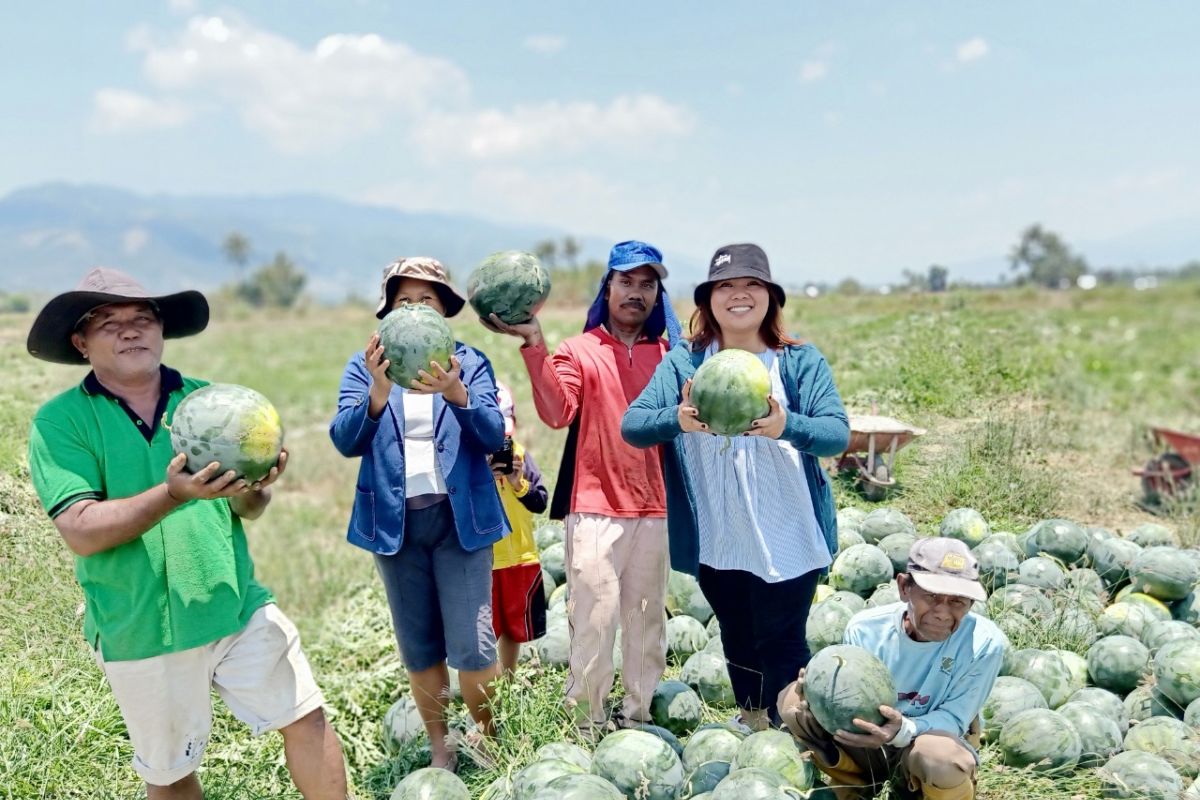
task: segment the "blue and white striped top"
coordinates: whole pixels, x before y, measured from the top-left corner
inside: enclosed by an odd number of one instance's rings
[[[771,584],[791,579],[831,565],[831,556],[815,516],[811,495],[800,462],[800,454],[788,441],[756,436],[725,437],[694,431],[679,436],[694,490],[699,531],[700,563],[716,569],[747,571]],[[775,352],[769,349],[758,354],[770,373],[772,395],[786,411],[789,407]],[[716,352],[715,341],[706,352],[705,359]]]

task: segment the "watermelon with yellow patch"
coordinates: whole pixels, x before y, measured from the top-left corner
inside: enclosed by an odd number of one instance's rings
[[[187,455],[186,471],[196,473],[215,460],[220,464],[217,476],[231,469],[241,478],[251,482],[263,479],[276,464],[282,450],[284,431],[279,414],[267,398],[255,390],[239,385],[217,383],[203,387],[189,394],[177,405],[168,425],[164,415],[164,424],[168,427],[174,453]]]

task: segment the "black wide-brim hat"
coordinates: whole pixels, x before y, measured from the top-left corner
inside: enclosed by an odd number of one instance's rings
[[[101,267],[92,270],[83,278],[74,290],[60,294],[48,302],[35,319],[27,339],[27,351],[35,357],[50,362],[68,364],[88,364],[70,340],[80,321],[87,313],[100,306],[120,303],[147,302],[154,304],[163,326],[163,338],[181,338],[196,334],[206,329],[209,319],[209,304],[200,291],[190,290],[164,295],[152,295],[132,277],[117,270]]]
[[[766,253],[758,245],[747,243],[727,245],[716,250],[710,262],[710,266],[707,280],[697,285],[694,291],[694,301],[697,306],[708,304],[713,286],[718,281],[740,278],[755,278],[766,284],[780,307],[785,304],[786,294],[780,285],[772,281],[769,263]]]

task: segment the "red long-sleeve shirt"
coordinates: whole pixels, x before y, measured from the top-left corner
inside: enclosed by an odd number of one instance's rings
[[[629,348],[601,326],[561,342],[554,354],[550,355],[544,343],[520,349],[531,378],[535,406],[542,421],[554,428],[566,427],[579,415],[579,427],[570,510],[576,513],[589,513],[621,518],[666,517],[665,490],[659,448],[637,449],[624,442],[620,429],[624,413],[644,388],[668,348],[666,340],[644,338]]]

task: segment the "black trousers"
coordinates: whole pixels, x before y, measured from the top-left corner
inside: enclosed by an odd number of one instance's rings
[[[820,573],[818,569],[787,581],[769,583],[748,572],[736,570],[720,570],[700,565],[699,583],[720,624],[722,643],[733,690],[738,707],[749,710],[766,709],[773,723],[780,723],[775,701],[783,688],[796,679],[798,671],[808,664],[810,653],[806,640],[806,621]]]

